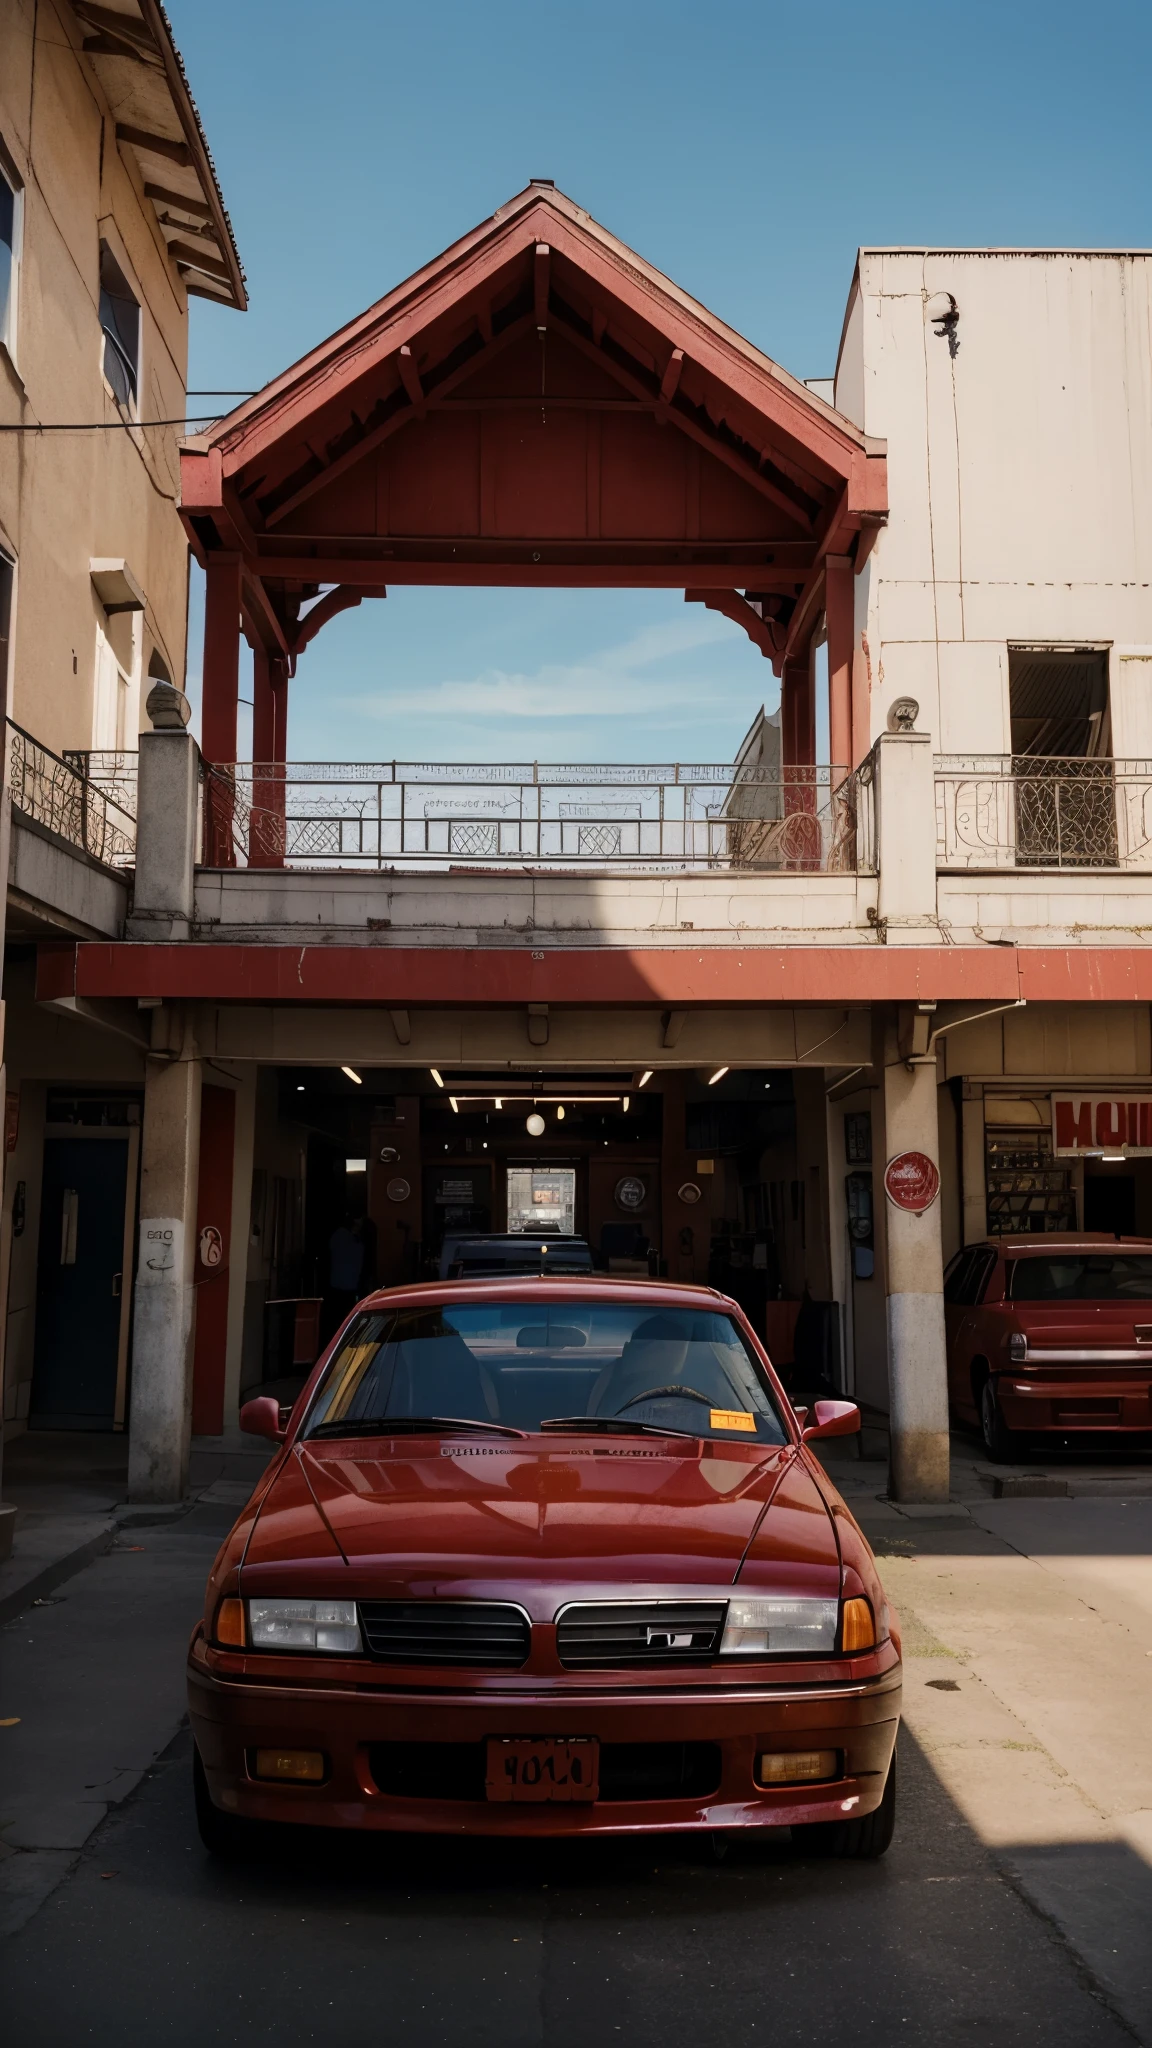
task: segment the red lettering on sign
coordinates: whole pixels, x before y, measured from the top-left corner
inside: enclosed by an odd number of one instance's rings
[[[1057,1099],[1055,1105],[1056,1145],[1059,1150],[1092,1149],[1092,1108],[1090,1100],[1081,1101],[1077,1106],[1070,1100]],[[1152,1103],[1148,1108],[1152,1114]]]
[[[1097,1103],[1095,1123],[1096,1144],[1101,1147],[1121,1147],[1126,1141],[1126,1124],[1124,1104],[1102,1100]]]

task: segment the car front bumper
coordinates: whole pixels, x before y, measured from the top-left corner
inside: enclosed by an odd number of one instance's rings
[[[861,1817],[879,1806],[895,1741],[901,1700],[901,1669],[894,1657],[875,1675],[830,1684],[778,1683],[613,1689],[610,1681],[594,1693],[556,1688],[414,1691],[380,1685],[267,1684],[213,1670],[214,1654],[199,1638],[193,1640],[189,1668],[190,1718],[214,1805],[241,1818],[349,1829],[484,1835],[561,1836],[786,1825]],[[652,1745],[716,1745],[714,1784],[686,1793],[606,1797],[589,1804],[488,1802],[482,1792],[442,1798],[380,1790],[380,1745],[452,1745],[454,1766],[493,1736],[598,1737],[605,1758]],[[763,1751],[837,1750],[842,1773],[827,1783],[761,1789],[755,1781],[756,1760]],[[257,1748],[320,1749],[329,1763],[325,1782],[315,1785],[257,1782],[249,1768]]]

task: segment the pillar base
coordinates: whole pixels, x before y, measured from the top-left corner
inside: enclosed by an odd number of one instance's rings
[[[950,1496],[950,1446],[948,1433],[930,1430],[901,1432],[892,1430],[890,1453],[889,1497],[897,1502],[927,1504],[948,1503]]]

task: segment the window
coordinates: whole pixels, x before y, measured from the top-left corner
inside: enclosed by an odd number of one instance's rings
[[[1009,1293],[1011,1300],[1025,1302],[1130,1302],[1143,1305],[1152,1302],[1152,1256],[1072,1251],[1041,1256],[1021,1255],[1009,1262]]]
[[[103,373],[118,402],[126,408],[135,408],[138,388],[140,357],[140,307],[107,245],[101,244],[99,314],[103,337]]]
[[[539,1433],[543,1425],[615,1434],[644,1433],[780,1445],[786,1435],[766,1379],[731,1318],[720,1312],[591,1300],[519,1303],[457,1299],[434,1306],[368,1310],[353,1322],[325,1375],[308,1419],[308,1437],[437,1432],[432,1418],[451,1418],[446,1427],[464,1434],[469,1425]]]
[[[17,183],[0,163],[0,342],[7,346],[10,353],[15,352],[17,301],[22,203],[22,195]]]

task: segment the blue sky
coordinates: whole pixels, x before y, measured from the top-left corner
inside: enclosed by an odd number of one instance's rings
[[[545,175],[799,377],[829,374],[859,244],[1146,246],[1152,241],[1148,89],[1152,12],[1146,5],[988,4],[826,4],[587,0],[579,8],[451,0],[423,8],[375,0],[167,0],[248,272],[252,309],[243,317],[194,301],[190,386],[255,388],[536,177]],[[735,627],[672,594],[398,590],[331,623],[302,658],[289,713],[291,758],[728,760],[759,705],[778,697],[770,667]]]

